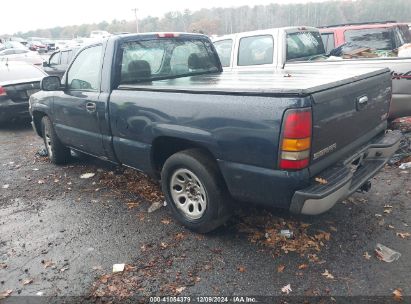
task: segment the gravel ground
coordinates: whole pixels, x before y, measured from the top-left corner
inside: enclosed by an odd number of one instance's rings
[[[173,221],[165,207],[148,214],[148,209],[152,203],[163,203],[156,184],[140,174],[122,170],[97,160],[75,158],[68,166],[55,166],[35,153],[42,147],[42,140],[35,135],[28,124],[16,123],[0,127],[0,292],[11,291],[9,302],[31,299],[22,296],[81,296],[93,301],[113,296],[119,300],[131,296],[192,296],[191,300],[202,301],[201,296],[285,296],[286,292],[282,288],[290,284],[289,296],[281,299],[288,302],[302,297],[327,296],[329,300],[348,299],[346,303],[358,302],[361,296],[373,302],[394,300],[394,290],[403,295],[403,300],[407,302],[411,293],[411,253],[410,238],[407,233],[411,233],[411,193],[410,170],[404,171],[394,167],[386,167],[372,182],[374,187],[367,194],[357,194],[338,204],[326,214],[314,217],[294,216],[285,211],[256,209],[250,204],[239,204],[234,217],[222,228],[208,235],[198,235],[188,231]],[[400,259],[389,264],[378,259],[373,250],[378,242],[402,253]],[[287,240],[278,236],[278,230],[289,228],[295,233],[295,239]],[[117,263],[126,263],[125,272],[112,274],[112,266]],[[79,176],[87,172],[95,173],[94,177],[82,180]],[[273,301],[267,298],[257,298],[260,302]]]

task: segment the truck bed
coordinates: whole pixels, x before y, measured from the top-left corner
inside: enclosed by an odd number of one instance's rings
[[[206,94],[210,93],[217,94],[238,94],[266,96],[279,95],[293,95],[304,96],[365,79],[386,73],[389,73],[389,69],[365,68],[358,69],[352,68],[339,68],[337,73],[330,73],[329,69],[323,69],[319,68],[314,70],[293,71],[289,72],[284,70],[272,71],[228,71],[221,74],[198,75],[198,76],[176,78],[136,84],[128,84],[120,85],[118,89],[131,89],[153,91],[178,92],[191,92],[199,94]]]

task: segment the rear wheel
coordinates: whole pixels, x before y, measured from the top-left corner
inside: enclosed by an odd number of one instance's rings
[[[204,233],[210,232],[224,223],[230,217],[230,198],[228,194],[224,183],[215,161],[202,151],[197,149],[193,149],[177,153],[171,156],[165,163],[162,172],[161,179],[163,191],[166,197],[168,207],[175,218],[186,227],[197,232]]]
[[[51,121],[48,116],[44,116],[41,121],[42,129],[42,134],[45,145],[48,155],[49,159],[55,164],[63,164],[67,163],[70,158],[70,149],[64,146],[58,138]]]

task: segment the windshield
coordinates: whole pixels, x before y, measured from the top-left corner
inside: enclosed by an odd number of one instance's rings
[[[286,42],[287,44],[287,61],[294,60],[302,60],[309,59],[313,57],[325,54],[324,46],[319,32],[309,32],[305,31],[303,32],[298,32],[287,34],[287,38]]]
[[[358,46],[365,47],[377,50],[391,50],[395,49],[394,41],[391,29],[385,28],[375,28],[373,29],[347,30],[344,34],[346,42],[351,42]]]
[[[137,41],[125,42],[122,46],[122,56],[120,78],[120,84],[126,84],[163,79],[180,77],[215,72],[219,72],[220,68],[211,44],[208,40],[191,39],[161,38],[161,39]]]

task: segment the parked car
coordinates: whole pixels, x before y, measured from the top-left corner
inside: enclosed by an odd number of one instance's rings
[[[9,49],[20,49],[27,50],[28,48],[24,45],[21,43],[17,41],[5,41],[1,44],[0,45],[0,50]]]
[[[398,49],[401,46],[406,43],[411,43],[411,36],[407,23],[399,23],[392,21],[387,22],[365,23],[353,23],[349,24],[333,25],[320,28],[321,35],[327,52],[328,52],[337,47],[349,42],[362,47],[367,47],[372,49],[386,51]]]
[[[56,46],[54,41],[45,39],[43,39],[39,42],[43,43],[46,46],[47,50],[47,52],[54,51],[56,50]]]
[[[50,56],[49,60],[43,63],[43,68],[45,72],[49,75],[52,75],[62,77],[66,71],[72,59],[75,55],[79,49],[77,48],[74,48],[70,49],[65,49],[55,52]]]
[[[6,59],[12,61],[23,61],[34,65],[38,65],[41,66],[43,62],[43,59],[37,52],[31,51],[27,49],[19,49],[9,48],[11,49],[7,49],[0,51],[0,60],[4,60]]]
[[[294,73],[290,76],[283,71],[222,73],[222,67],[217,54],[209,38],[199,34],[167,33],[114,36],[80,50],[61,81],[59,77],[49,76],[42,80],[42,91],[30,97],[30,107],[34,129],[43,138],[51,161],[57,164],[66,163],[72,149],[146,172],[161,181],[168,207],[176,219],[191,229],[200,232],[207,232],[221,225],[236,206],[229,203],[234,199],[289,209],[295,213],[318,214],[331,208],[336,202],[359,189],[368,190],[370,179],[379,171],[398,148],[401,134],[396,132],[386,133],[388,111],[391,98],[391,77],[388,69],[370,69],[366,72],[353,68],[330,74],[328,68]],[[320,183],[315,180],[319,177],[328,182]]]
[[[70,45],[71,41],[69,40],[56,40],[55,43],[56,50],[65,49],[70,48]]]
[[[339,73],[342,69],[357,68],[390,68],[393,81],[393,99],[390,110],[389,118],[393,119],[405,116],[411,116],[411,58],[402,57],[347,59],[334,58],[330,60],[325,54],[326,52],[318,29],[310,27],[300,26],[302,27],[292,27],[278,28],[233,34],[214,38],[214,44],[226,71],[255,70],[284,70],[290,73],[299,72],[306,69],[310,70],[326,68],[329,74]]]
[[[40,53],[44,53],[47,52],[47,46],[41,42],[39,41],[29,41],[27,45],[28,48],[32,51],[36,51]]]
[[[111,35],[110,33],[106,31],[96,30],[97,31],[92,31],[90,34],[90,38],[106,38],[110,36]]]
[[[27,44],[27,40],[24,39],[19,37],[11,37],[10,39],[11,41],[15,41],[21,43],[22,45],[26,45]]]
[[[40,91],[40,81],[46,74],[38,68],[32,65],[23,62],[5,61],[0,61],[0,122],[3,123],[18,118],[29,118],[29,97],[34,93]]]

